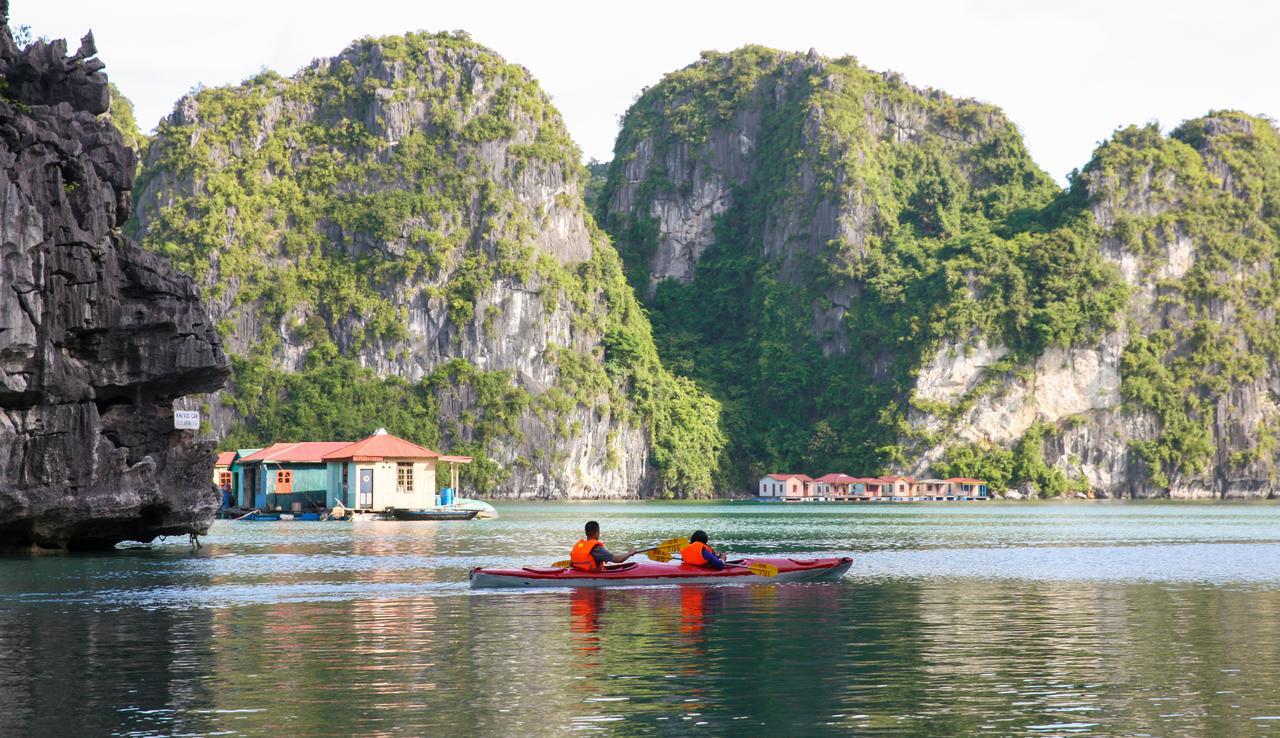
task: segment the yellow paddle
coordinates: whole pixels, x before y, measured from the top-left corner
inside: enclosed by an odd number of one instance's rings
[[[664,541],[652,547],[639,550],[635,553],[646,553],[651,560],[662,562],[670,561],[672,553],[689,544],[689,540],[685,538],[672,538]],[[572,565],[570,560],[564,560],[553,563],[551,567],[568,568]]]
[[[776,576],[779,572],[778,567],[765,563],[743,564],[725,562],[726,566],[746,568],[754,574],[763,577],[771,577]]]

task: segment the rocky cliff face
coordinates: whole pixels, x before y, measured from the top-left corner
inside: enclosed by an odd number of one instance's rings
[[[602,199],[601,218],[619,245],[632,285],[648,299],[662,358],[724,401],[731,444],[723,473],[740,485],[765,470],[972,474],[1053,494],[1089,490],[1105,495],[1250,496],[1270,494],[1275,462],[1272,272],[1280,159],[1274,157],[1275,132],[1266,121],[1227,112],[1187,123],[1167,139],[1145,128],[1122,131],[1099,151],[1067,191],[1057,189],[1031,162],[1016,130],[997,109],[862,69],[853,61],[748,47],[728,54],[711,53],[646,91],[627,114]]]
[[[206,531],[218,504],[210,488],[211,446],[173,429],[171,403],[186,394],[217,389],[227,374],[226,359],[191,281],[121,237],[120,228],[130,213],[135,159],[115,128],[99,117],[109,109],[108,85],[90,35],[70,57],[63,40],[17,49],[6,27],[0,33],[0,338],[0,549],[107,547],[124,539],[149,540],[159,535]]]
[[[727,54],[711,53],[645,92],[627,114],[603,197],[602,221],[615,238],[634,287],[648,297],[663,358],[707,387],[727,405],[731,444],[725,478],[740,486],[764,471],[789,468],[867,473],[905,459],[896,437],[905,425],[914,373],[940,338],[977,330],[1010,337],[1022,352],[1089,332],[1106,319],[1082,294],[1113,302],[1117,296],[1100,258],[1077,252],[1058,262],[1045,259],[1039,241],[1067,237],[1065,218],[1051,209],[1061,196],[1029,158],[1014,126],[994,107],[911,86],[895,75],[870,72],[850,58],[834,59],[749,47]],[[1018,321],[1019,313],[1048,314],[1053,305],[1066,305],[1075,321]],[[1037,281],[1056,277],[1083,290],[1035,291]]]
[[[1153,128],[1123,130],[1099,149],[1074,186],[1087,193],[1088,213],[1100,229],[1096,248],[1121,272],[1130,292],[1119,329],[1065,352],[1047,352],[1017,374],[997,374],[991,390],[953,423],[960,440],[1010,447],[1032,426],[1042,426],[1044,459],[1104,495],[1243,498],[1273,496],[1276,482],[1276,350],[1275,263],[1280,225],[1274,205],[1280,195],[1280,145],[1269,121],[1224,111],[1184,123],[1166,138]],[[975,351],[954,344],[943,346],[931,363],[951,365],[975,383],[986,373],[983,344]],[[917,379],[917,397],[929,397],[946,390],[937,373],[924,370]],[[915,461],[918,470],[946,454],[948,448],[934,444]],[[937,416],[919,412],[914,419],[922,425],[941,422]]]
[[[335,58],[320,61],[288,79],[267,72],[234,88],[204,90],[181,100],[150,146],[138,191],[135,228],[146,246],[170,256],[198,276],[236,365],[231,391],[216,399],[218,427],[234,445],[300,438],[358,437],[381,425],[419,441],[478,456],[464,482],[473,493],[512,496],[620,497],[709,492],[707,465],[720,446],[716,405],[658,364],[647,322],[622,278],[618,257],[582,206],[585,172],[558,115],[525,70],[458,35],[411,35],[358,41]]]

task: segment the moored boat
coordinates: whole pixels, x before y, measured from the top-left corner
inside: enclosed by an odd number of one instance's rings
[[[391,517],[399,521],[449,521],[470,520],[479,514],[479,510],[469,509],[428,509],[418,510],[395,508],[390,508],[385,512]]]
[[[729,562],[734,565],[720,571],[677,563],[662,563],[646,561],[623,563],[599,572],[590,572],[550,566],[528,566],[516,569],[476,568],[470,572],[471,588],[599,587],[618,586],[648,586],[678,584],[764,584],[796,582],[832,581],[840,579],[851,566],[853,560],[848,557],[809,559],[782,557],[750,557]],[[756,564],[767,564],[778,569],[775,576],[762,576],[747,568]]]
[[[455,498],[449,506],[451,509],[468,510],[477,510],[477,519],[495,519],[499,517],[497,510],[490,504],[481,500],[465,498]]]

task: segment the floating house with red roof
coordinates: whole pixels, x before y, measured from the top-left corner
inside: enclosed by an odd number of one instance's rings
[[[845,499],[856,496],[862,496],[862,485],[858,479],[844,473],[830,473],[814,479],[815,495],[827,499]]]
[[[809,476],[802,474],[785,474],[775,473],[766,475],[758,482],[758,495],[762,498],[785,499],[802,499],[814,496],[814,480]]]
[[[915,480],[911,477],[903,476],[883,476],[879,478],[881,485],[881,496],[886,497],[904,499],[913,497]]]
[[[231,470],[231,466],[236,459],[236,451],[226,451],[218,453],[215,460],[212,483],[221,490],[230,490],[233,483],[233,474]]]
[[[881,497],[883,492],[882,488],[885,483],[878,478],[855,478],[859,492],[853,496],[859,499],[872,499]]]
[[[983,480],[968,478],[949,478],[945,479],[924,479],[916,481],[913,486],[913,492],[915,496],[946,500],[959,499],[983,499],[987,497],[988,491],[987,483]]]
[[[946,480],[940,479],[920,479],[914,481],[912,485],[912,495],[920,497],[941,498],[951,497],[951,486]]]
[[[233,498],[241,506],[262,510],[298,513],[318,512],[338,505],[357,510],[381,511],[388,508],[421,509],[434,507],[440,503],[437,475],[443,471],[446,475],[445,502],[449,502],[458,486],[458,465],[470,463],[471,457],[445,455],[380,430],[359,441],[325,441],[279,442],[262,449],[249,449],[234,453],[231,467],[234,472]],[[219,455],[219,462],[230,452]]]
[[[987,481],[973,478],[949,478],[944,481],[951,485],[953,496],[961,498],[986,499],[989,494],[989,490]]]
[[[384,510],[388,508],[423,509],[450,502],[458,484],[458,465],[471,463],[472,458],[465,456],[448,456],[389,434],[382,428],[375,434],[327,453],[324,457],[327,469],[331,505],[340,502],[345,507],[361,510]],[[447,473],[447,491],[442,500],[437,493],[437,477],[442,471]]]
[[[282,442],[273,444],[241,458],[236,462],[241,471],[241,486],[239,498],[242,505],[263,510],[278,510],[297,513],[321,511],[328,508],[327,466],[323,455],[349,445],[349,442]]]

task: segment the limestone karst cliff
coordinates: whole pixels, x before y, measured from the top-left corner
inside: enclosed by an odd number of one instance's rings
[[[921,470],[934,460],[977,455],[999,458],[998,448],[1019,446],[1092,488],[1110,495],[1249,498],[1274,495],[1278,459],[1275,438],[1280,369],[1276,258],[1280,249],[1280,139],[1270,121],[1233,112],[1219,112],[1181,124],[1166,137],[1153,127],[1123,129],[1102,145],[1073,183],[1099,231],[1096,247],[1122,274],[1130,293],[1115,327],[1097,340],[1049,350],[1014,371],[993,371],[989,356],[1004,349],[970,341],[943,344],[917,380],[916,396],[937,399],[973,382],[984,382],[990,389],[944,421],[935,413],[914,413],[916,427],[946,428],[948,441],[923,444],[914,466]]]
[[[69,57],[65,41],[37,42],[19,50],[6,27],[0,30],[0,549],[107,547],[123,539],[149,540],[158,535],[205,532],[218,503],[210,487],[212,446],[173,428],[172,403],[177,397],[220,388],[229,367],[191,281],[159,257],[123,240],[120,229],[130,213],[135,159],[118,132],[103,116],[109,105],[108,84],[90,34]]]
[[[288,79],[267,71],[237,86],[202,90],[183,98],[149,144],[136,197],[135,231],[148,248],[167,255],[197,277],[234,361],[230,389],[212,400],[218,433],[230,433],[227,444],[255,445],[269,440],[355,438],[381,426],[426,444],[476,456],[463,481],[468,492],[498,496],[599,497],[706,494],[712,490],[711,470],[723,444],[716,403],[659,364],[646,319],[622,274],[619,257],[583,207],[584,169],[556,111],[527,72],[459,34],[413,34],[357,41],[334,58],[317,61]]]
[[[993,106],[910,85],[897,75],[870,72],[853,61],[749,47],[729,53],[710,53],[643,92],[626,116],[597,214],[623,256],[628,277],[650,308],[661,359],[720,399],[729,444],[719,473],[735,487],[766,470],[974,474],[1052,494],[1089,490],[1105,495],[1248,496],[1271,495],[1277,452],[1273,430],[1277,395],[1274,272],[1280,179],[1275,130],[1267,120],[1223,112],[1183,124],[1167,138],[1150,129],[1124,129],[1103,145],[1064,191],[1032,163],[1015,127]]]

